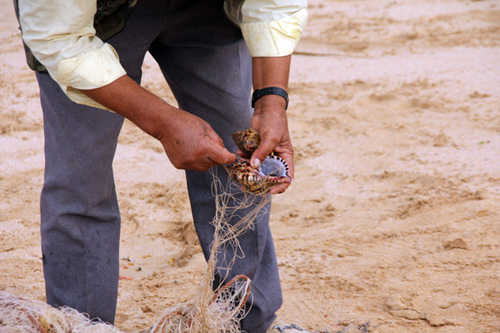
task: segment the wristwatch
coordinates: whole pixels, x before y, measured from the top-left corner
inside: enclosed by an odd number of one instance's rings
[[[288,93],[284,89],[277,87],[265,87],[267,88],[258,89],[253,92],[252,97],[252,108],[256,107],[255,106],[255,102],[260,98],[267,95],[276,95],[280,96],[284,98],[286,102],[285,110],[287,109],[289,101],[288,97]]]

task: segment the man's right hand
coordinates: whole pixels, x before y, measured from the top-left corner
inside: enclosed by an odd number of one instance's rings
[[[216,133],[209,124],[200,118],[182,110],[178,110],[169,120],[168,130],[159,133],[158,138],[161,142],[172,164],[179,169],[184,169],[204,171],[214,166],[221,164],[229,164],[235,161],[235,155],[231,153],[225,148],[222,140]]]
[[[89,90],[81,90],[85,94],[99,103],[130,120],[147,133],[160,140],[172,164],[179,169],[205,171],[214,166],[221,164],[228,164],[234,162],[235,156],[225,148],[221,139],[207,122],[196,116],[168,104],[160,98],[141,87],[137,83],[127,76],[123,76],[107,86]]]

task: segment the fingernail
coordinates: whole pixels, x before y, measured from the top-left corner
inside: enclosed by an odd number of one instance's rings
[[[253,165],[256,169],[257,168],[259,167],[261,162],[260,161],[257,157],[256,159],[254,159]]]

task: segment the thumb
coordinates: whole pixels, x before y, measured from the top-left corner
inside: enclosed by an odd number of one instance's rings
[[[212,154],[211,153],[209,159],[218,165],[223,164],[230,164],[234,162],[236,158],[236,155],[231,153],[225,148],[223,148],[217,147],[213,149]]]
[[[261,163],[268,155],[272,153],[274,146],[273,144],[268,141],[262,141],[259,146],[256,150],[252,155],[250,162],[252,167],[257,168],[259,167]]]

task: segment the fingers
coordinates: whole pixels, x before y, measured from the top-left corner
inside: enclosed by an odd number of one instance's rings
[[[263,138],[257,150],[253,154],[251,158],[250,162],[253,167],[257,168],[263,160],[273,152],[278,156],[284,159],[287,163],[289,167],[289,175],[293,178],[294,167],[293,164],[293,148],[288,138],[287,140],[281,141],[278,139],[269,139]]]
[[[236,156],[227,150],[224,145],[223,141],[211,127],[208,127],[206,130],[207,138],[212,142],[208,144],[211,148],[209,158],[215,164],[210,166],[222,164],[230,164],[234,162]]]
[[[250,161],[252,167],[257,168],[259,167],[261,162],[269,155],[271,154],[278,143],[276,139],[272,141],[263,139],[265,140],[262,140],[259,146],[256,151],[252,154]],[[272,142],[275,141],[277,142]]]
[[[200,149],[194,153],[191,160],[186,160],[184,165],[183,165],[182,169],[186,169],[200,171],[205,171],[212,167],[223,164],[232,164],[235,160],[236,156],[227,150],[223,145],[221,139],[220,144],[216,142],[210,138],[206,137],[208,140],[204,143],[200,142]]]
[[[272,188],[269,192],[271,195],[284,193],[290,185],[289,182],[288,184],[284,184],[278,185]]]
[[[193,154],[191,158],[187,158],[176,160],[171,159],[172,164],[178,169],[189,170],[202,171],[206,171],[210,168],[218,165],[225,164],[232,164],[235,160],[235,155],[231,153],[224,148],[218,147],[210,150],[206,150],[201,153],[197,153]]]
[[[210,167],[222,164],[230,164],[234,162],[236,158],[235,154],[230,153],[227,149],[223,148],[214,152],[208,159],[214,163]]]
[[[166,153],[175,168],[187,170],[205,171],[214,166],[233,163],[236,157],[225,148],[222,140],[208,123],[197,117],[179,109],[178,117],[171,121],[172,131],[162,136],[162,143]]]

